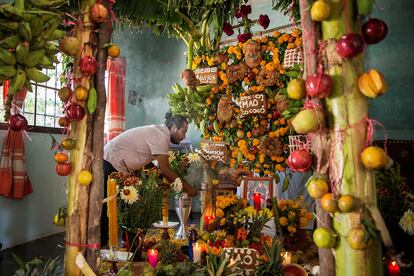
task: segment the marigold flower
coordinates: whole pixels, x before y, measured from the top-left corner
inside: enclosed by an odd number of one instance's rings
[[[288,219],[287,218],[282,216],[282,217],[279,218],[279,222],[281,226],[287,226],[288,224]]]

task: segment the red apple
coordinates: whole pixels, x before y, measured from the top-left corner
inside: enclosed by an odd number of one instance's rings
[[[56,173],[61,176],[66,176],[70,174],[71,172],[72,167],[71,162],[68,162],[64,163],[57,163],[56,166]]]
[[[338,40],[336,44],[336,49],[339,56],[343,58],[351,58],[356,56],[362,53],[364,49],[364,43],[363,39],[360,34],[352,33],[348,33]]]
[[[9,126],[12,130],[17,131],[23,130],[27,127],[28,123],[26,119],[23,115],[19,114],[14,114],[16,115],[13,115],[8,118],[8,122]]]
[[[329,75],[322,73],[318,73],[307,77],[305,87],[308,95],[312,97],[320,98],[324,98],[330,95],[333,85],[332,79]]]
[[[289,167],[292,171],[303,172],[307,171],[311,166],[312,164],[312,155],[308,152],[304,150],[296,150],[292,152],[291,153],[287,159],[287,163]]]
[[[374,18],[369,20],[362,25],[362,31],[364,38],[365,42],[368,44],[376,44],[383,40],[386,36],[388,32],[388,27],[385,22],[379,19]]]
[[[83,107],[82,106],[75,103],[73,103],[66,107],[66,116],[69,120],[70,121],[77,121],[82,120],[85,115],[85,111]]]

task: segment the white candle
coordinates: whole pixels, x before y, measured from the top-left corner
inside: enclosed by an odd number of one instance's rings
[[[201,260],[201,248],[198,243],[194,243],[193,246],[193,259],[194,263],[199,263]]]
[[[291,264],[291,260],[292,254],[291,252],[285,252],[284,256],[283,257],[283,264]]]

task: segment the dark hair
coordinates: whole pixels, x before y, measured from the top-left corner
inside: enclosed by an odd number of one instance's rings
[[[180,115],[173,115],[171,111],[168,111],[165,115],[165,124],[170,130],[172,126],[175,125],[178,129],[184,126],[184,124],[188,124],[188,122],[186,118],[184,116]]]

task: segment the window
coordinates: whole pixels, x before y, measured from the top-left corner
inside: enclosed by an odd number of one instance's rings
[[[58,121],[60,117],[64,117],[62,103],[57,94],[57,92],[61,85],[59,78],[63,70],[63,66],[60,62],[55,69],[45,69],[42,71],[50,77],[50,81],[40,84],[36,83],[32,83],[33,92],[28,92],[25,99],[21,114],[25,116],[29,125],[28,130],[32,131],[43,132],[49,131],[55,133],[60,133]],[[0,88],[0,98],[2,104],[3,102],[3,85]],[[1,123],[5,123],[4,118],[4,111],[2,111],[0,118]],[[2,128],[7,128],[7,125],[2,124]],[[53,128],[51,129],[45,129],[47,128]]]

